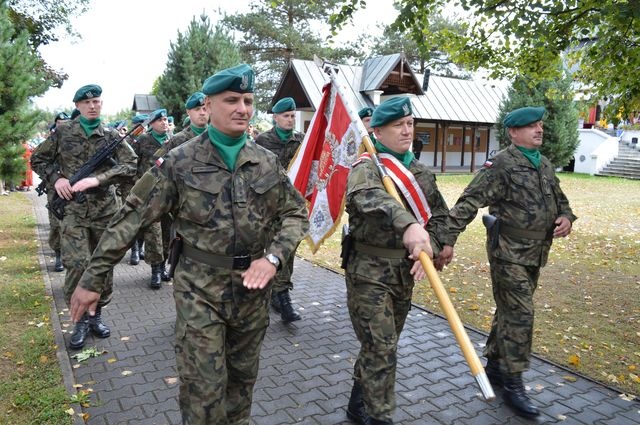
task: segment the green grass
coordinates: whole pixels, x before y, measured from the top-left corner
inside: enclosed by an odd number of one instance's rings
[[[560,174],[561,185],[578,219],[569,238],[555,239],[547,266],[543,268],[535,296],[536,318],[533,343],[536,354],[629,394],[640,395],[640,181],[611,178],[599,178],[576,174]],[[463,323],[488,333],[495,308],[485,247],[485,233],[479,214],[456,243],[454,261],[439,275]],[[297,253],[313,261],[339,271],[339,234],[334,234],[313,256],[305,242]],[[453,206],[464,188],[472,180],[470,175],[437,175],[437,183],[449,206]],[[441,313],[440,306],[427,281],[420,281],[415,287],[413,301],[431,311]]]
[[[43,280],[37,258],[38,246],[35,235],[35,224],[31,202],[24,194],[14,193],[0,200],[0,424],[72,424],[71,416],[65,411],[70,408],[69,397],[62,383],[62,376],[57,361],[53,333],[49,319],[51,299],[46,296]]]

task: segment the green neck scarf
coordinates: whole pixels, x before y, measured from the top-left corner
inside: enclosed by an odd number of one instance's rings
[[[154,130],[151,130],[151,134],[156,141],[161,145],[163,145],[167,139],[168,138],[168,134],[166,132],[162,134],[158,133]]]
[[[190,124],[190,127],[193,132],[197,135],[201,135],[204,131],[207,128],[205,127],[197,127],[192,124]]]
[[[99,126],[101,122],[101,118],[90,120],[81,115],[79,119],[80,124],[84,131],[87,137],[89,137],[95,129]]]
[[[391,150],[376,140],[374,143],[375,147],[378,152],[386,153],[390,154],[400,161],[408,170],[411,162],[415,157],[415,156],[411,150],[401,154]]]
[[[275,130],[278,136],[282,142],[287,143],[292,140],[293,133],[293,129],[291,130],[284,130],[280,128],[276,125]]]
[[[541,155],[539,150],[537,149],[528,149],[523,147],[517,146],[516,147],[530,162],[535,168],[539,168],[541,161]]]
[[[238,137],[231,137],[221,132],[217,129],[210,125],[208,125],[207,132],[212,145],[217,149],[226,165],[233,171],[240,151],[245,145],[247,140],[246,132]]]

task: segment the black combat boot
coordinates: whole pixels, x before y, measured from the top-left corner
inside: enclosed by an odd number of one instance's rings
[[[76,323],[68,346],[72,349],[80,349],[84,347],[89,332],[90,324],[86,312],[81,319]]]
[[[160,265],[161,269],[161,280],[165,282],[167,282],[171,281],[171,277],[170,277],[168,272],[166,269],[166,261],[162,261],[164,262]]]
[[[302,317],[295,311],[292,305],[288,289],[277,293],[277,297],[279,301],[281,309],[280,313],[282,321],[286,323],[301,320]]]
[[[351,421],[361,425],[368,425],[370,419],[366,411],[362,397],[362,388],[358,380],[354,380],[353,386],[351,391],[351,395],[349,401],[346,412],[347,416]]]
[[[138,265],[140,261],[140,258],[138,245],[138,241],[135,241],[131,247],[131,251],[129,263],[131,265]]]
[[[61,255],[60,251],[56,251],[55,254],[55,258],[54,271],[59,272],[60,272],[64,271],[64,267],[61,259]]]
[[[146,259],[145,258],[144,243],[144,239],[139,239],[137,242],[139,259],[142,260]]]
[[[161,280],[162,264],[158,263],[160,264],[152,264],[151,267],[151,277],[150,281],[149,286],[152,289],[160,289],[161,285]]]
[[[110,329],[102,322],[101,315],[101,307],[98,306],[94,316],[88,316],[89,324],[90,329],[94,335],[100,338],[106,338],[110,336]]]
[[[526,417],[535,417],[539,415],[539,411],[537,407],[532,404],[526,393],[523,383],[521,373],[513,374],[504,377],[504,390],[503,395],[505,402],[513,408],[518,415]]]
[[[271,306],[276,312],[280,313],[281,311],[280,302],[277,294],[278,294],[274,289],[271,294],[271,301],[270,299]]]
[[[485,372],[490,383],[495,387],[503,387],[503,379],[502,374],[500,370],[499,363],[497,360],[488,359],[487,363],[485,367]]]

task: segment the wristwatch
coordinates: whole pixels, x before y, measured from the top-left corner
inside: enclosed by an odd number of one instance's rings
[[[276,270],[280,270],[280,267],[281,263],[279,258],[273,254],[269,253],[271,254],[267,254],[265,257],[268,261],[276,267]]]

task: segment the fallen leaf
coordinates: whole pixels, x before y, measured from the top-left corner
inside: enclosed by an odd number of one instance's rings
[[[73,388],[82,388],[83,386],[83,384],[75,384],[74,383]]]
[[[82,418],[85,422],[89,419],[90,415],[89,413],[79,413],[78,416]]]
[[[565,415],[559,414],[556,417],[557,419],[562,421],[566,420],[567,417]]]
[[[111,364],[112,363],[116,362],[118,360],[114,358],[110,358],[106,361]]]
[[[66,413],[70,415],[74,415],[75,413],[75,412],[73,408],[70,408],[66,410]]]
[[[168,377],[170,378],[165,378],[165,381],[167,385],[172,385],[177,383],[178,382],[178,378],[176,377]]]
[[[130,339],[130,337],[126,336],[125,337],[121,337],[120,340],[123,341],[129,341]]]
[[[133,374],[133,372],[128,370],[125,370],[120,373],[124,376],[127,376]]]
[[[574,355],[569,356],[568,361],[569,364],[575,366],[575,367],[579,367],[580,365],[580,358],[578,355],[572,354]]]
[[[569,382],[576,382],[577,380],[577,378],[573,376],[572,376],[567,375],[563,376],[563,379]]]

